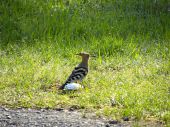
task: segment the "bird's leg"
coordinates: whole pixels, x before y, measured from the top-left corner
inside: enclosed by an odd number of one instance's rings
[[[77,80],[76,83],[80,84],[80,80]]]
[[[82,80],[78,80],[74,82],[76,83],[83,87],[84,89],[84,85],[81,85]]]
[[[84,84],[82,84],[82,80],[79,80],[78,83],[80,84],[81,83],[83,88],[85,88]]]
[[[79,83],[78,79],[77,81],[74,82],[76,83],[80,84]]]
[[[76,80],[75,83],[76,83],[83,87],[84,88],[86,87],[84,86],[86,85],[82,84],[82,80]]]

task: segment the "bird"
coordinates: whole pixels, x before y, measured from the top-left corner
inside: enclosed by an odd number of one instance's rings
[[[79,66],[76,66],[72,72],[63,85],[59,87],[60,90],[64,90],[65,86],[70,83],[80,82],[85,78],[88,73],[88,61],[90,56],[89,53],[83,52],[79,52],[81,53],[75,54],[81,56],[82,58],[82,60],[80,64],[77,65]]]

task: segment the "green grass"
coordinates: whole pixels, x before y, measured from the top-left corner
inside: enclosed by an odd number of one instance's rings
[[[170,24],[170,16],[167,10],[167,1],[165,0],[154,2],[145,0],[138,2],[134,0],[128,1],[90,1],[67,1],[61,2],[49,1],[17,0],[13,2],[9,1],[1,1],[0,7],[1,12],[0,23],[0,64],[0,105],[10,106],[8,107],[54,108],[61,107],[68,108],[72,106],[76,106],[82,109],[95,111],[98,116],[102,115],[117,119],[127,116],[137,119],[150,119],[159,120],[169,125],[170,113],[170,51],[170,32],[169,28]],[[91,58],[89,62],[90,64],[90,71],[83,83],[88,88],[78,91],[65,94],[61,94],[55,87],[54,83],[61,85],[65,80],[75,66],[79,63],[81,59],[73,54],[83,51],[85,51],[91,54],[96,54],[97,58]],[[112,107],[111,102],[113,98],[117,101],[116,105]]]

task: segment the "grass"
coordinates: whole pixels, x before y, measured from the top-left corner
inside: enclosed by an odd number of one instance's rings
[[[170,35],[169,24],[170,26],[169,15],[166,5],[167,0],[153,2],[144,0],[139,2],[133,0],[129,1],[86,1],[65,1],[61,2],[51,1],[35,1],[17,0],[13,2],[9,1],[1,1],[0,7],[1,11],[0,24],[1,22],[0,37],[0,104],[11,107],[52,108],[62,107],[67,108],[74,106],[83,109],[95,111],[98,116],[104,115],[116,119],[120,119],[125,116],[137,119],[149,119],[163,121],[168,127],[170,116],[170,74],[170,44],[169,40]],[[75,66],[80,62],[80,58],[75,56],[74,54],[83,51],[85,51],[98,56],[90,59],[90,71],[83,83],[87,88],[79,91],[63,94],[57,91],[54,84],[57,82],[58,86],[62,84]],[[114,107],[111,103],[112,98],[116,100]]]

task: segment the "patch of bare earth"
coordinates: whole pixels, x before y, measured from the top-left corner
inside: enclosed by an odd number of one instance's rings
[[[152,126],[153,127],[163,127],[163,124],[156,122],[140,122],[136,123],[131,121],[125,121],[121,122],[116,120],[110,120],[103,118],[97,118],[86,115],[89,117],[84,117],[84,116],[81,112],[74,110],[71,111],[62,109],[50,110],[52,109],[26,109],[22,108],[18,109],[12,109],[0,107],[0,127],[47,127],[130,127],[135,125],[148,127]]]

